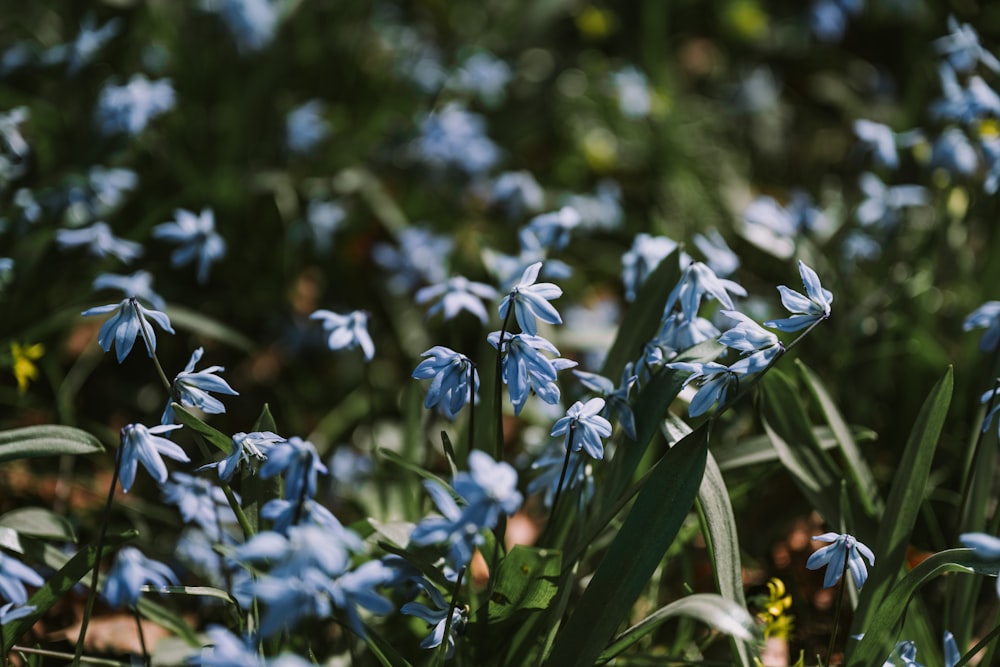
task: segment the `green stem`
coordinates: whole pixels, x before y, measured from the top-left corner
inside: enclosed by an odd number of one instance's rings
[[[151,667],[151,661],[146,642],[137,606],[133,606],[132,610],[135,621],[143,657],[143,663],[145,667]]]
[[[67,661],[73,660],[74,664],[78,663],[103,667],[130,667],[128,663],[121,662],[113,660],[88,657],[83,657],[76,659],[72,654],[24,646],[14,645],[11,650],[30,655],[36,655],[42,657],[49,657]]]
[[[554,522],[562,493],[571,456],[574,436],[577,423],[576,421],[570,421],[569,432],[566,447],[566,451],[560,476],[555,495],[554,496],[549,519],[542,537],[539,541],[539,544],[544,544],[547,537]]]
[[[468,398],[470,410],[468,424],[468,439],[467,451],[474,451],[475,437],[475,389],[476,367],[472,361],[468,359],[469,367],[469,398]]]
[[[448,646],[450,642],[450,634],[454,611],[457,607],[457,603],[461,588],[462,582],[468,566],[463,566],[457,576],[452,596],[447,613],[442,641],[438,649],[443,659],[447,654]]]
[[[826,653],[827,667],[832,667],[832,654],[839,627],[840,613],[843,601],[845,589],[847,584],[847,578],[849,558],[849,553],[845,557],[844,564],[839,584],[839,588],[836,601],[834,613],[834,624]]]
[[[497,437],[494,455],[495,460],[499,462],[503,460],[504,436],[502,413],[502,389],[503,359],[505,355],[505,343],[504,339],[511,315],[514,309],[513,304],[511,304],[505,317],[500,330],[497,346],[497,351],[494,388],[494,406],[497,423]]]
[[[959,659],[960,660],[951,667],[962,667],[966,664],[977,654],[984,648],[994,639],[1000,634],[1000,625],[997,625],[981,640]]]
[[[168,379],[161,365],[155,352],[155,346],[149,331],[147,331],[147,327],[151,327],[142,315],[137,298],[133,297],[129,300],[140,323],[140,329],[149,355],[153,361],[157,372],[168,394],[173,397],[172,384]]]

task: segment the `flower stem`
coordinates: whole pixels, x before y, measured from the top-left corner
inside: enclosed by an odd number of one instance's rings
[[[1000,625],[997,625],[981,640],[960,658],[952,667],[962,667],[966,664],[1000,634]]]
[[[438,648],[442,656],[446,656],[450,639],[450,634],[454,611],[457,607],[457,602],[464,576],[468,566],[463,566],[457,576],[452,596],[447,613],[442,641]]]
[[[513,309],[511,306],[508,310],[501,327],[497,345],[497,352],[494,385],[494,406],[496,419],[497,437],[494,455],[494,459],[499,462],[503,461],[504,435],[502,412],[502,380],[505,337]]]
[[[475,437],[475,387],[476,365],[469,359],[469,376],[468,380],[469,384],[469,402],[468,439],[467,451],[474,451]]]
[[[834,624],[826,653],[827,667],[832,667],[832,654],[837,635],[839,628],[840,613],[847,583],[847,578],[849,558],[845,557],[843,569],[839,583],[839,588],[835,605],[834,616]]]
[[[150,326],[142,316],[139,306],[137,298],[131,297],[130,303],[140,323],[140,330],[149,354],[155,366],[157,372],[168,394],[172,397],[173,395],[171,382],[168,379],[156,355],[152,338],[147,330],[147,326]]]
[[[539,543],[543,544],[555,519],[568,469],[568,465],[571,457],[574,436],[577,422],[573,420],[569,426],[569,434],[567,439],[566,454],[564,459],[560,477],[553,500],[550,516],[543,535]]]
[[[115,491],[119,479],[123,442],[116,451],[115,458],[115,464],[111,483],[99,530],[96,546],[95,559],[92,577],[74,655],[73,664],[78,665],[83,654],[84,642],[99,584],[100,564]]]
[[[151,667],[151,659],[147,647],[139,613],[137,606],[133,606],[132,610],[135,621],[143,657],[143,664],[147,667]]]

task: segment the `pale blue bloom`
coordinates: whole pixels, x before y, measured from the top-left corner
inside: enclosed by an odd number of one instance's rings
[[[36,606],[32,605],[17,606],[13,601],[0,606],[0,627],[29,615],[36,611]]]
[[[755,364],[752,364],[750,358],[744,358],[729,366],[714,362],[678,362],[665,364],[665,367],[692,374],[682,383],[685,387],[692,383],[698,384],[698,390],[690,403],[688,412],[690,417],[694,418],[706,413],[716,402],[721,407],[725,402],[731,388],[738,388],[740,378],[762,369]]]
[[[68,248],[86,246],[92,255],[103,258],[111,254],[127,264],[143,254],[143,248],[141,244],[116,237],[112,233],[110,228],[105,222],[97,221],[89,227],[78,229],[59,229],[56,234],[56,241],[60,248]]]
[[[922,664],[916,661],[916,647],[914,642],[906,640],[898,642],[893,651],[884,663],[882,667],[924,667]]]
[[[118,552],[114,561],[105,578],[102,594],[113,608],[134,607],[137,603],[143,586],[150,585],[156,588],[164,588],[170,584],[179,585],[179,580],[168,566],[158,561],[149,559],[134,547],[124,546]]]
[[[982,431],[984,432],[988,429],[994,418],[1000,411],[1000,390],[990,389],[982,394],[980,400],[982,404],[989,406],[990,402],[993,401],[993,406],[985,416],[983,420]]]
[[[150,81],[145,75],[136,73],[132,76],[127,84],[119,86],[109,82],[104,85],[98,97],[96,114],[101,131],[106,134],[123,132],[133,136],[141,133],[154,118],[169,111],[175,106],[176,98],[175,92],[169,79]]]
[[[553,405],[559,401],[560,391],[556,383],[557,371],[575,366],[576,362],[558,358],[550,360],[541,354],[540,350],[556,355],[560,353],[552,343],[542,337],[525,334],[512,334],[506,331],[501,351],[503,355],[502,368],[502,380],[507,384],[510,399],[514,409],[515,415],[519,415],[532,390],[546,403]],[[488,342],[495,348],[499,347],[499,332],[493,332],[488,335]]]
[[[207,464],[201,468],[210,468],[217,467],[219,476],[221,480],[229,482],[241,463],[249,466],[251,457],[259,462],[267,460],[266,452],[273,446],[286,440],[284,438],[270,431],[265,432],[237,433],[232,436],[232,449],[229,455],[220,462]]]
[[[980,340],[979,347],[983,352],[995,350],[1000,339],[1000,301],[987,301],[980,306],[967,317],[963,324],[963,331],[983,328],[987,329]]]
[[[268,46],[274,39],[279,22],[278,10],[273,0],[202,0],[201,9],[218,14],[233,36],[242,53],[258,51]]]
[[[994,55],[980,45],[977,32],[970,24],[958,22],[954,16],[948,16],[948,23],[949,34],[934,41],[933,45],[936,52],[944,56],[955,71],[965,73],[971,73],[979,62],[994,72],[1000,74],[1000,63]]]
[[[171,255],[171,263],[175,268],[197,262],[197,279],[200,284],[207,280],[211,265],[225,256],[226,244],[224,240],[215,230],[214,212],[206,207],[199,215],[181,208],[175,211],[176,220],[156,225],[152,232],[153,237],[180,245]]]
[[[566,415],[558,420],[554,425],[550,436],[566,435],[567,448],[572,443],[573,450],[578,452],[582,448],[590,457],[599,460],[603,459],[604,453],[602,438],[610,437],[612,430],[610,422],[598,414],[605,408],[605,400],[601,398],[592,398],[585,404],[579,401],[575,402],[567,411]]]
[[[489,272],[495,276],[497,282],[503,290],[509,290],[519,281],[520,277],[528,267],[539,262],[545,262],[541,273],[545,277],[551,279],[565,279],[572,276],[573,270],[569,265],[559,260],[547,258],[545,249],[540,246],[533,235],[522,235],[520,239],[521,247],[518,255],[508,255],[497,252],[487,247],[482,249],[482,256],[483,262]]]
[[[119,168],[110,168],[99,165],[94,165],[89,169],[87,177],[91,194],[90,205],[94,216],[101,217],[118,208],[123,202],[127,193],[136,189],[139,181],[137,173],[131,169]]]
[[[872,567],[875,562],[875,556],[869,548],[851,535],[828,532],[819,536],[812,536],[813,540],[831,543],[813,553],[807,561],[806,568],[815,570],[827,567],[823,586],[827,588],[833,587],[841,578],[845,570],[845,563],[858,589],[862,588],[868,576],[867,568],[862,557],[866,558]]]
[[[650,112],[652,104],[652,96],[648,80],[645,74],[632,65],[627,65],[617,71],[612,73],[611,77],[620,111],[628,118],[633,119],[646,117]]]
[[[667,358],[671,358],[679,352],[690,348],[704,341],[716,338],[720,335],[720,331],[707,319],[700,317],[690,319],[686,318],[682,312],[676,311],[662,321],[660,330],[651,343],[665,352]]]
[[[261,516],[272,522],[274,531],[287,535],[292,526],[305,526],[312,525],[322,529],[346,549],[353,552],[360,552],[363,548],[363,540],[353,531],[345,528],[330,510],[315,500],[308,498],[301,503],[279,498],[268,501],[261,509]]]
[[[862,6],[862,0],[814,0],[809,14],[810,26],[815,36],[821,41],[830,43],[840,41],[845,31],[849,17],[860,13]]]
[[[1000,137],[982,137],[980,140],[980,146],[983,153],[985,165],[987,172],[984,180],[983,189],[986,194],[992,195],[996,193],[1000,184]]]
[[[943,131],[934,143],[930,163],[931,167],[942,168],[952,175],[971,175],[976,171],[979,165],[979,157],[973,145],[963,131],[955,127],[949,127]]]
[[[424,405],[427,409],[436,406],[450,419],[454,419],[457,413],[470,399],[470,369],[472,376],[472,390],[473,396],[477,395],[479,384],[479,376],[472,361],[466,356],[443,346],[434,346],[421,355],[424,359],[415,369],[411,375],[416,379],[432,379]]]
[[[433,42],[422,37],[418,30],[408,25],[391,24],[380,26],[382,46],[393,52],[395,75],[411,83],[424,93],[429,94],[437,92],[446,79],[448,74],[441,62],[440,51]],[[399,17],[392,17],[394,21],[402,20]]]
[[[873,260],[879,257],[881,253],[881,247],[877,241],[867,234],[859,230],[853,230],[847,234],[842,243],[841,251],[844,258],[850,262],[865,261]]]
[[[189,458],[180,446],[160,435],[183,427],[180,425],[166,424],[148,428],[141,424],[129,424],[122,428],[121,433],[122,442],[120,455],[120,482],[124,492],[128,493],[134,483],[139,462],[160,486],[168,479],[168,472],[162,456],[183,462],[190,462]]]
[[[420,283],[435,284],[445,281],[448,276],[446,267],[455,242],[450,236],[436,234],[427,229],[419,227],[410,227],[400,231],[397,237],[399,249],[384,243],[374,244],[372,254],[377,264],[391,273],[388,283],[389,288],[396,293],[402,293],[415,289]]]
[[[331,247],[333,236],[342,226],[347,214],[343,205],[339,202],[315,198],[309,201],[306,213],[306,220],[310,234],[317,252],[322,255],[327,253]]]
[[[266,606],[261,616],[259,630],[260,637],[271,637],[283,630],[292,631],[302,618],[327,618],[332,614],[332,609],[328,589],[331,584],[329,574],[315,567],[310,567],[292,572],[285,576],[261,576],[244,584],[244,590],[234,591],[234,596],[246,598],[248,604],[255,598]]]
[[[443,517],[426,517],[416,527],[410,535],[411,542],[418,545],[428,545],[446,542],[450,544],[449,557],[450,565],[457,568],[467,565],[471,560],[475,547],[483,543],[482,529],[494,528],[502,512],[510,516],[521,506],[522,496],[517,490],[517,474],[513,467],[504,462],[497,462],[480,450],[474,450],[469,453],[468,460],[470,471],[456,474],[453,484],[455,492],[463,502],[462,508],[444,487],[434,481],[425,481],[424,485]]]
[[[832,292],[823,288],[815,271],[799,259],[799,271],[805,288],[806,296],[783,285],[778,287],[783,305],[793,316],[788,318],[766,321],[765,326],[787,332],[798,331],[807,327],[817,321],[826,319],[830,316],[833,297]]]
[[[23,175],[27,167],[27,158],[31,150],[21,131],[21,126],[27,123],[30,118],[30,110],[26,107],[17,107],[6,112],[0,114],[0,186],[4,186],[6,182],[11,181]]]
[[[134,297],[145,300],[156,310],[163,310],[166,304],[163,298],[152,289],[153,276],[148,271],[140,270],[130,275],[123,275],[107,273],[98,274],[91,287],[96,291],[103,289],[119,290],[127,297]]]
[[[245,570],[234,568],[231,559],[227,559],[215,550],[215,546],[220,543],[218,539],[211,539],[200,527],[188,526],[183,529],[174,549],[174,553],[180,562],[205,580],[210,586],[223,587],[227,585],[226,573],[231,581],[234,576],[240,576]],[[221,538],[228,544],[234,540],[226,533],[222,533]],[[218,536],[220,531],[215,531]]]
[[[505,320],[512,305],[516,321],[524,333],[534,336],[538,334],[536,318],[551,324],[561,324],[562,320],[558,312],[548,301],[562,296],[562,289],[552,283],[535,283],[543,264],[538,262],[526,268],[519,281],[501,302],[499,308],[499,316]]]
[[[291,581],[308,571],[313,570],[323,574],[327,579],[345,572],[350,564],[350,547],[343,541],[326,532],[324,528],[314,525],[294,525],[289,527],[286,534],[270,531],[259,532],[245,543],[234,548],[232,552],[233,558],[242,563],[263,563],[270,562],[272,566],[269,575],[274,579]],[[357,535],[349,541],[352,546],[357,542]]]
[[[598,183],[595,194],[571,194],[561,199],[563,205],[575,209],[579,216],[579,228],[586,229],[612,230],[620,228],[624,219],[624,213],[621,203],[621,189],[617,183],[611,180],[605,179]]]
[[[228,395],[239,395],[226,381],[216,375],[225,369],[220,366],[212,366],[195,372],[194,367],[200,360],[204,351],[200,346],[193,353],[184,370],[174,378],[171,388],[171,394],[161,419],[161,424],[173,423],[174,412],[172,406],[175,401],[185,407],[195,407],[209,414],[222,414],[226,411],[223,403],[208,392],[213,392]]]
[[[494,106],[503,101],[505,88],[512,77],[512,73],[509,65],[489,52],[479,51],[469,56],[453,73],[446,84],[448,89],[477,96],[488,106]]]
[[[417,291],[414,298],[416,303],[422,305],[439,298],[441,299],[427,311],[428,318],[443,311],[444,320],[448,321],[456,317],[460,311],[465,310],[477,317],[483,324],[487,323],[489,317],[483,301],[491,301],[497,297],[497,292],[495,288],[487,284],[473,281],[459,275],[451,277],[443,283],[425,287]]]
[[[756,361],[761,365],[766,366],[779,354],[783,352],[784,348],[777,336],[771,332],[766,330],[755,321],[739,311],[721,311],[730,318],[735,320],[739,323],[721,335],[718,342],[729,348],[740,351],[744,356],[751,355],[757,357]]]
[[[329,136],[331,129],[330,125],[322,116],[326,106],[319,100],[314,99],[300,105],[290,111],[286,117],[285,141],[289,150],[295,153],[302,154],[308,153]]]
[[[859,177],[859,186],[866,197],[856,210],[857,220],[864,226],[878,225],[884,227],[892,227],[900,220],[902,208],[926,204],[929,198],[924,187],[912,185],[886,186],[874,173],[866,172]]]
[[[369,316],[368,312],[359,310],[346,314],[338,314],[321,308],[310,315],[310,319],[320,320],[324,330],[328,332],[327,345],[332,350],[361,348],[367,362],[372,360],[375,351],[374,344],[367,329]]]
[[[46,582],[37,572],[13,557],[0,552],[0,596],[14,605],[23,605],[29,600],[25,584],[37,587],[43,586]]]
[[[944,667],[954,667],[961,658],[961,654],[959,650],[953,634],[949,631],[945,631],[943,637]]]
[[[123,22],[121,18],[114,17],[98,28],[93,12],[87,12],[80,25],[80,31],[74,41],[64,45],[58,45],[49,49],[43,56],[43,61],[50,64],[67,62],[67,73],[72,76],[79,72],[83,67],[90,63],[99,51],[114,37],[120,32]]]
[[[485,121],[482,116],[466,111],[459,103],[449,103],[439,110],[428,115],[421,123],[421,136],[413,142],[413,149],[420,160],[429,166],[438,169],[453,168],[471,175],[481,174],[493,167],[500,157],[500,148],[485,135]]]
[[[224,524],[236,523],[236,517],[222,488],[204,479],[181,472],[173,472],[170,477],[171,481],[164,482],[160,487],[164,500],[178,507],[182,520],[186,523],[195,523],[214,542],[221,540],[221,529]]]
[[[113,304],[92,308],[83,312],[81,316],[101,315],[115,312],[102,326],[98,334],[98,343],[105,352],[109,352],[113,343],[116,347],[117,359],[120,364],[130,352],[137,337],[142,337],[151,358],[156,348],[156,337],[150,319],[166,332],[175,333],[166,314],[156,310],[145,308],[135,296],[123,300],[118,304]],[[145,336],[142,335],[141,330],[145,332]]]
[[[517,218],[527,212],[532,212],[540,210],[544,204],[544,192],[532,174],[525,170],[502,173],[493,183],[491,197],[491,202],[495,205],[502,206],[510,218]]]
[[[985,560],[1000,560],[1000,538],[983,533],[965,533],[959,536],[960,541],[965,547],[974,549],[977,556]],[[998,579],[998,588],[1000,588],[1000,579]]]
[[[579,511],[584,512],[587,503],[593,497],[595,490],[592,462],[581,450],[570,452],[565,477],[562,472],[566,456],[564,446],[560,444],[557,449],[550,449],[550,453],[540,456],[531,466],[532,470],[538,470],[542,472],[528,483],[527,490],[530,495],[544,490],[543,502],[546,507],[551,507],[561,480],[563,491],[582,486],[581,492],[577,494]]]
[[[358,636],[364,637],[365,633],[358,610],[359,607],[380,615],[388,614],[396,609],[392,602],[375,591],[376,587],[384,586],[395,578],[395,572],[380,560],[371,560],[334,579],[329,587],[329,592],[333,605],[346,616],[347,624]]]
[[[577,210],[568,206],[563,206],[560,210],[535,216],[519,233],[522,247],[534,248],[539,247],[547,251],[556,251],[564,249],[569,241],[571,231],[580,224],[581,218]],[[534,238],[529,240],[528,235]]]
[[[899,163],[896,141],[896,135],[888,125],[864,119],[859,119],[854,122],[854,131],[861,143],[872,152],[875,163],[893,170],[897,168]]]
[[[464,633],[468,610],[463,606],[457,606],[453,609],[450,604],[434,585],[421,578],[420,584],[432,601],[433,607],[412,601],[404,604],[399,610],[403,614],[417,616],[426,622],[431,631],[429,635],[422,640],[420,646],[425,649],[432,649],[441,645],[444,640],[445,629],[448,624],[448,610],[452,609],[446,657],[453,657],[456,638]]]
[[[266,479],[284,473],[285,498],[298,503],[302,498],[311,498],[315,496],[317,479],[317,475],[328,473],[327,467],[323,464],[315,447],[311,442],[294,436],[283,442],[275,443],[269,448],[266,461],[260,468],[260,476]]]
[[[720,233],[714,228],[707,231],[706,235],[696,234],[691,238],[694,244],[706,259],[706,263],[718,277],[726,278],[733,274],[740,267],[740,259],[729,247]]]
[[[334,490],[341,495],[349,495],[355,490],[361,488],[363,484],[370,476],[373,470],[373,462],[371,457],[366,453],[356,451],[352,446],[341,446],[336,448],[329,462],[330,474],[334,484]]]
[[[721,278],[709,267],[701,262],[692,262],[685,269],[678,283],[668,297],[664,310],[664,317],[668,317],[675,305],[679,304],[685,320],[692,320],[697,317],[703,297],[713,297],[725,308],[732,311],[735,307],[729,293],[739,296],[746,296],[746,290],[733,281]]]
[[[954,70],[946,63],[939,66],[939,73],[944,98],[933,102],[930,107],[932,117],[939,120],[949,120],[965,124],[988,117],[1000,116],[1000,96],[980,77],[976,75],[970,76],[964,89],[959,82]]]
[[[614,383],[609,379],[598,374],[576,370],[572,372],[586,388],[599,394],[605,399],[608,410],[616,415],[620,425],[630,439],[637,440],[637,434],[634,415],[629,398],[630,391],[637,383],[638,377],[633,371],[633,365],[630,361],[624,368],[619,386],[615,387]]]
[[[639,289],[651,273],[658,267],[662,260],[679,246],[676,242],[666,237],[640,233],[634,238],[632,246],[622,257],[622,280],[625,287],[626,300],[630,302],[634,301]]]
[[[227,629],[218,625],[209,625],[206,632],[210,644],[202,648],[200,653],[187,659],[185,664],[198,665],[202,667],[264,667],[264,662],[250,638],[240,638],[233,634]]]
[[[0,292],[2,292],[3,288],[12,280],[15,264],[13,259],[9,257],[0,257]]]

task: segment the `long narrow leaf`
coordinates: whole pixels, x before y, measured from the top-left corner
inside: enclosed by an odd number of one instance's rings
[[[89,433],[73,427],[56,425],[39,425],[0,431],[0,462],[19,459],[61,455],[82,455],[103,452],[104,448],[100,441]]]

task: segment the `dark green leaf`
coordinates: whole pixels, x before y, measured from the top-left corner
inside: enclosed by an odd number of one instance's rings
[[[0,462],[19,459],[61,455],[82,455],[103,452],[104,448],[100,441],[91,434],[73,427],[56,425],[40,425],[0,431]]]
[[[68,542],[76,542],[76,537],[70,522],[63,517],[47,509],[34,507],[11,510],[0,517],[0,526],[15,530],[18,534],[47,539]]]
[[[561,570],[561,555],[558,551],[517,545],[513,547],[501,563],[496,574],[496,582],[489,605],[489,621],[494,622],[505,620],[520,610],[537,610],[546,608],[557,592],[557,583]]]
[[[175,418],[177,422],[191,429],[205,438],[204,439],[227,455],[232,451],[232,438],[207,424],[181,405],[177,403],[173,403],[173,407],[175,414]]]

